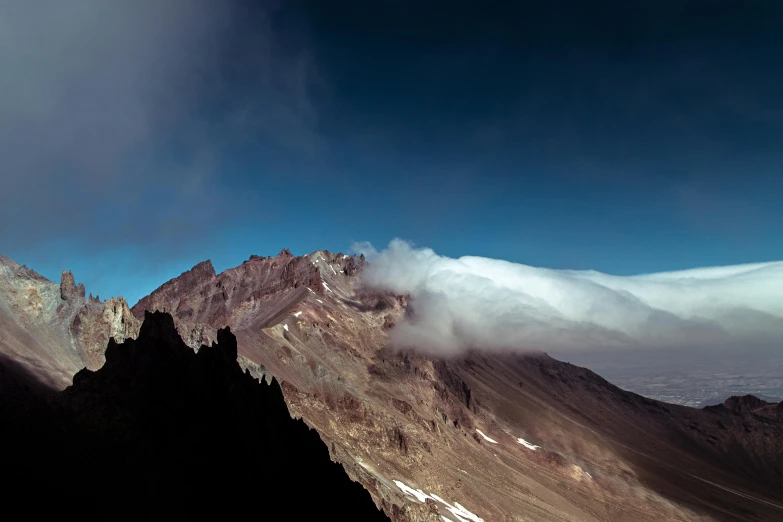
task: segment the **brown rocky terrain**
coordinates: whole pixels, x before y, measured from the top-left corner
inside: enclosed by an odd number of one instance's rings
[[[351,477],[361,482],[392,520],[770,520],[783,517],[783,407],[748,398],[733,399],[721,406],[701,410],[662,403],[621,390],[589,371],[537,353],[526,355],[471,353],[460,358],[440,359],[388,348],[388,331],[408,313],[407,298],[362,290],[359,276],[364,259],[321,251],[298,258],[285,251],[272,258],[253,256],[243,264],[217,275],[208,261],[159,288],[132,308],[138,319],[148,310],[168,310],[185,341],[193,348],[215,337],[218,328],[228,325],[237,336],[241,364],[256,376],[273,375],[280,380],[290,411],[318,430],[335,460],[343,464]]]
[[[62,389],[69,385],[74,374],[82,368],[97,369],[103,365],[106,346],[111,337],[120,342],[137,335],[141,323],[130,312],[127,302],[121,297],[101,301],[96,297],[86,296],[83,284],[76,285],[73,273],[63,270],[60,284],[55,284],[32,270],[0,255],[0,357],[16,361],[42,382],[57,389]]]

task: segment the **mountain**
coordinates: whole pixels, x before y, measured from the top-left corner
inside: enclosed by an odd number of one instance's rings
[[[95,370],[103,365],[106,346],[111,337],[120,342],[138,334],[140,322],[130,311],[127,302],[121,297],[100,301],[98,297],[86,296],[83,284],[76,285],[72,272],[63,270],[60,284],[55,284],[32,270],[0,254],[0,355],[0,359],[17,361],[38,380],[56,389],[62,389],[69,385],[74,374],[84,367]]]
[[[703,408],[709,406],[716,406],[724,403],[735,397],[731,395],[726,395],[719,397],[714,397],[703,401],[696,407]],[[774,397],[759,393],[753,393],[755,397],[763,400],[766,402],[779,402],[782,400],[778,397]]]
[[[765,403],[701,410],[662,403],[623,391],[586,369],[558,361],[542,353],[520,355],[474,352],[458,358],[440,359],[388,348],[388,331],[409,312],[406,297],[366,291],[359,282],[364,259],[322,251],[297,258],[285,250],[271,258],[254,256],[239,266],[217,275],[208,261],[163,285],[131,308],[138,318],[147,310],[166,310],[173,314],[178,329],[193,348],[226,324],[237,334],[240,364],[256,376],[273,375],[280,380],[289,409],[318,431],[334,459],[343,464],[351,477],[359,481],[393,520],[777,520],[783,515],[783,406]]]
[[[407,297],[371,291],[360,285],[364,258],[321,251],[298,257],[285,250],[271,258],[253,256],[241,265],[218,274],[208,261],[168,282],[131,307],[137,322],[149,311],[166,311],[186,344],[198,355],[227,325],[236,337],[238,363],[253,377],[279,381],[289,412],[319,432],[331,459],[342,464],[350,477],[363,485],[377,505],[394,521],[595,520],[779,520],[783,514],[783,405],[746,397],[702,410],[658,402],[620,389],[588,370],[556,360],[543,353],[516,354],[475,351],[459,357],[439,358],[389,348],[389,330],[412,313]],[[23,322],[30,307],[15,309],[14,321]]]
[[[368,521],[389,519],[374,506],[369,494],[358,484],[349,479],[340,465],[333,463],[317,433],[289,415],[277,380],[264,384],[241,370],[237,362],[236,339],[227,328],[217,331],[218,342],[200,347],[197,353],[182,342],[169,314],[146,314],[137,339],[108,343],[105,365],[95,372],[84,368],[74,376],[74,384],[63,391],[44,398],[28,388],[19,368],[0,367],[0,389],[5,400],[0,403],[0,439],[7,450],[3,465],[6,509],[23,508],[38,515],[58,517],[75,506],[90,516],[100,513],[126,517],[150,514],[248,516],[261,520],[312,519],[331,516],[344,520]],[[43,501],[30,505],[31,492]]]

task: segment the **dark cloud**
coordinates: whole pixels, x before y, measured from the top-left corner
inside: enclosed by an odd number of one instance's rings
[[[3,189],[0,193],[0,236],[13,245],[33,244],[58,236],[105,245],[147,241],[165,244],[226,222],[238,213],[231,189],[219,181],[221,166],[230,145],[242,140],[287,151],[318,148],[317,112],[310,98],[310,87],[321,82],[305,42],[297,35],[281,34],[273,24],[277,7],[271,2],[243,3],[205,0],[125,1],[80,0],[73,2],[14,0],[0,4],[0,170],[3,174]]]

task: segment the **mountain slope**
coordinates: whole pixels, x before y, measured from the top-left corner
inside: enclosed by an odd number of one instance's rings
[[[74,374],[82,368],[97,369],[103,365],[105,347],[111,337],[120,342],[138,334],[139,321],[131,314],[127,302],[121,297],[101,301],[96,297],[86,296],[83,284],[76,285],[72,273],[63,270],[61,284],[55,284],[28,268],[0,255],[0,357],[16,361],[47,386],[62,389],[69,385]]]
[[[774,520],[783,515],[783,451],[779,405],[699,410],[660,403],[620,390],[591,372],[536,353],[525,356],[476,353],[446,361],[387,349],[388,330],[408,312],[406,298],[362,291],[358,277],[363,259],[320,251],[298,258],[285,251],[273,258],[255,257],[218,275],[205,263],[162,286],[132,308],[137,317],[152,308],[173,312],[178,329],[193,347],[227,323],[237,335],[241,364],[256,375],[271,374],[282,380],[288,408],[318,430],[334,457],[372,493],[374,500],[395,520],[483,519],[488,520]]]
[[[290,417],[277,381],[264,385],[238,367],[236,339],[227,329],[217,331],[218,343],[201,347],[197,354],[182,342],[169,315],[158,313],[146,315],[137,340],[118,344],[111,340],[106,351],[106,364],[95,372],[85,369],[75,375],[73,386],[46,399],[28,390],[15,372],[0,365],[0,389],[6,399],[0,403],[3,447],[15,449],[4,460],[3,470],[7,477],[6,505],[29,508],[28,492],[46,500],[35,507],[36,515],[62,516],[62,510],[83,498],[88,509],[125,516],[155,513],[186,515],[252,516],[261,520],[306,519],[326,517],[360,521],[387,520],[360,485],[349,480],[341,466],[330,461],[327,449],[316,432]]]

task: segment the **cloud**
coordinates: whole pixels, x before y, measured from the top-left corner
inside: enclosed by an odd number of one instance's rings
[[[357,244],[354,249],[366,253],[370,264],[361,277],[365,286],[410,295],[409,317],[391,331],[393,345],[439,354],[451,354],[473,349],[504,351],[585,351],[599,349],[721,349],[780,348],[783,328],[783,261],[632,276],[615,276],[593,271],[555,270],[479,257],[447,258],[427,248],[417,248],[397,238],[379,253],[368,244]]]
[[[11,0],[0,4],[0,169],[4,180],[0,196],[0,233],[9,247],[24,243],[34,245],[58,235],[101,246],[154,241],[166,248],[178,238],[193,238],[240,211],[231,188],[221,177],[221,160],[230,147],[262,140],[264,145],[289,150],[300,142],[310,150],[318,140],[314,130],[318,115],[309,97],[309,88],[319,80],[308,47],[295,35],[280,35],[271,22],[278,8],[275,2],[236,3],[207,0],[77,0],[72,2]]]

